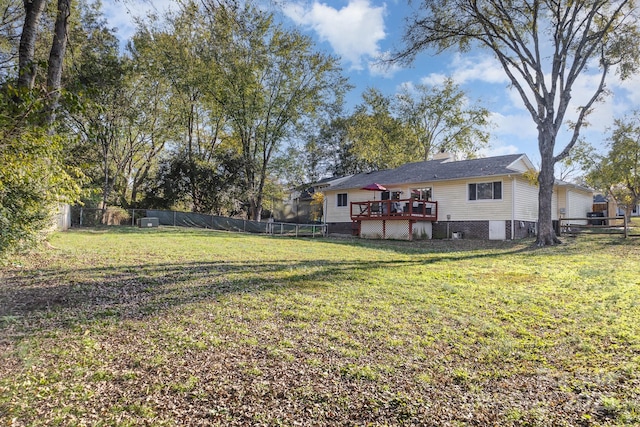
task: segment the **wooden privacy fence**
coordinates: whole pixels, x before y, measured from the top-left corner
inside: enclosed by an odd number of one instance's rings
[[[563,218],[559,219],[559,234],[621,234],[625,238],[629,237],[631,230],[626,217],[590,217],[588,218]]]

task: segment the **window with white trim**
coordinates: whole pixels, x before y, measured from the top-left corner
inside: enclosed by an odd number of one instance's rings
[[[346,207],[348,202],[347,199],[347,193],[338,193],[337,196],[337,206],[340,207]]]
[[[502,181],[496,181],[494,182],[480,183],[476,183],[468,184],[468,200],[472,201],[479,200],[502,200]]]
[[[420,188],[412,189],[411,192],[411,197],[415,199],[423,200],[427,200],[430,201],[432,197],[432,191],[431,187],[426,187],[428,188]]]
[[[402,192],[403,191],[383,191],[381,194],[381,200],[397,200],[401,198]]]

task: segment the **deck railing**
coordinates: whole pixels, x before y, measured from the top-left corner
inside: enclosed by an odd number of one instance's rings
[[[390,200],[351,202],[351,220],[371,220],[375,219],[396,220],[401,220],[405,219],[414,220],[418,220],[437,221],[437,202],[414,199],[394,199]]]

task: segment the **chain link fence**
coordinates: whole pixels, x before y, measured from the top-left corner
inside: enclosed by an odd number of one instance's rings
[[[326,224],[300,224],[278,223],[270,221],[262,222],[196,213],[162,210],[140,209],[109,209],[105,210],[94,208],[86,208],[74,205],[71,209],[71,227],[91,227],[105,225],[123,225],[136,226],[141,218],[157,218],[159,225],[170,226],[177,226],[227,231],[270,234],[276,235],[301,236],[321,236],[326,235]]]

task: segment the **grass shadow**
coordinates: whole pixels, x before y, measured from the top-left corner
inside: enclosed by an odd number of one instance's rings
[[[345,245],[356,251],[376,251],[384,253],[371,260],[363,260],[356,257],[345,260],[330,259],[259,261],[231,261],[143,262],[138,264],[128,261],[126,265],[71,268],[8,269],[0,272],[0,334],[17,338],[43,330],[68,328],[102,319],[139,319],[193,303],[216,300],[226,295],[255,292],[276,288],[312,287],[327,288],[343,281],[368,279],[370,271],[381,268],[400,269],[409,266],[423,266],[477,259],[497,258],[518,254],[537,254],[580,251],[593,239],[576,238],[573,243],[543,250],[533,249],[530,241],[494,241],[454,240],[413,242],[331,238],[312,239],[307,238],[302,240],[318,242],[324,245]],[[216,232],[205,230],[166,229],[144,230],[127,227],[105,227],[82,232],[95,233],[125,234],[172,233],[172,238],[187,239],[193,236],[214,237]],[[630,239],[603,239],[601,244],[630,245],[637,247]],[[243,234],[225,233],[225,238],[242,239],[248,236]],[[332,249],[328,248],[317,249],[320,256]],[[391,254],[407,255],[411,257],[395,256]],[[384,252],[391,255],[385,259]]]
[[[431,255],[429,262],[436,262],[440,260],[458,260],[480,258],[495,257],[520,253],[532,252],[536,249],[533,244],[533,239],[510,241],[471,240],[424,240],[418,241],[384,240],[328,237],[322,239],[322,241],[335,244],[351,246],[355,249],[386,251],[406,255],[414,255],[418,254]]]
[[[91,227],[75,226],[68,231],[73,232],[80,232],[92,234],[107,234],[125,235],[148,234],[165,234],[169,233],[174,234],[178,233],[185,236],[209,236],[213,233],[226,233],[233,237],[234,236],[240,237],[247,234],[242,232],[232,231],[218,230],[207,228],[201,228],[174,226],[161,226],[153,228],[146,228],[127,225],[100,225]]]
[[[17,270],[4,275],[0,293],[0,335],[17,338],[38,332],[60,328],[71,328],[107,318],[115,320],[140,319],[186,305],[206,301],[215,301],[226,295],[257,292],[275,288],[288,288],[306,286],[323,287],[381,265],[377,262],[327,261],[237,262],[220,261],[129,265],[114,267],[92,267],[77,269],[43,269],[24,271]],[[414,264],[418,262],[397,260],[384,265],[393,268]]]

